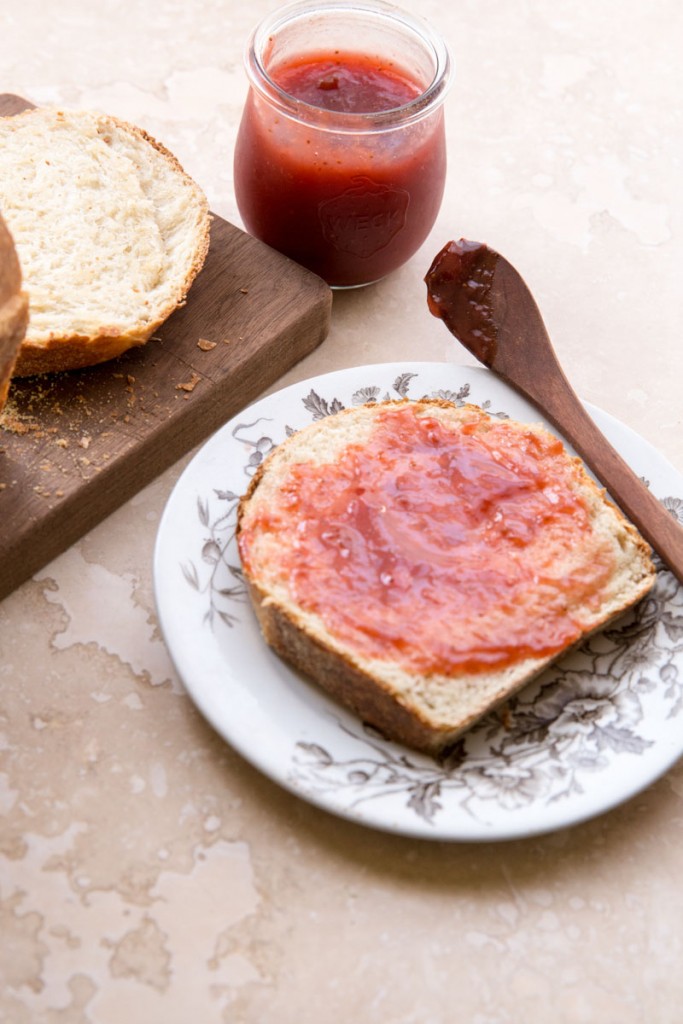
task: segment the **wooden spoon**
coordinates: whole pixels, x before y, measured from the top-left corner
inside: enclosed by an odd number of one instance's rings
[[[556,356],[536,302],[523,279],[507,260],[484,244],[461,239],[447,244],[435,258],[426,276],[429,308],[477,359],[533,402],[573,447],[676,577],[683,583],[683,529],[612,447],[587,413],[565,376]]]

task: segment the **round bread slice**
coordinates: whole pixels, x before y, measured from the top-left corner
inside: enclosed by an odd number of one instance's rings
[[[8,393],[10,381],[20,345],[24,337],[28,318],[28,302],[26,294],[21,290],[21,269],[12,238],[1,215],[0,217],[0,411],[4,407]]]
[[[19,353],[14,373],[24,375],[67,370],[100,363],[146,341],[183,301],[208,251],[210,219],[206,197],[170,152],[140,129],[115,118],[91,112],[38,108],[0,119],[0,205],[16,245],[30,302],[30,326]]]
[[[416,402],[384,402],[345,410],[308,426],[279,444],[260,468],[239,505],[237,539],[246,581],[264,637],[274,650],[391,739],[434,754],[449,746],[465,729],[575,645],[641,599],[656,579],[649,547],[560,441],[544,428],[492,417],[477,407],[425,400]]]

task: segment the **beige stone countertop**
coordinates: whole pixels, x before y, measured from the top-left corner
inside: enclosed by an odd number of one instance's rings
[[[0,603],[0,1020],[9,1024],[214,1024],[313,1024],[352,1021],[356,1024],[678,1024],[683,1015],[683,768],[677,764],[639,795],[590,821],[547,835],[494,843],[429,842],[367,828],[317,809],[266,778],[219,737],[196,710],[171,665],[155,616],[151,556],[162,511],[188,455]],[[444,206],[428,241],[408,265],[372,288],[335,296],[330,336],[277,385],[368,362],[423,359],[470,366],[473,360],[426,310],[423,276],[434,254],[452,237],[486,240],[516,264],[534,290],[562,363],[580,396],[627,424],[683,472],[681,285],[683,259],[681,122],[683,10],[677,0],[463,0],[455,4],[404,0],[446,36],[458,67],[447,105],[449,176]],[[239,226],[232,184],[232,153],[246,88],[241,51],[253,23],[278,6],[268,0],[157,0],[41,3],[4,3],[0,23],[0,91],[19,93],[34,102],[100,109],[137,123],[170,148],[206,191],[213,210]]]

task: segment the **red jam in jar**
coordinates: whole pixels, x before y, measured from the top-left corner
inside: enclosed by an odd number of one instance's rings
[[[451,71],[445,46],[420,23],[382,4],[369,2],[355,6],[294,4],[273,16],[254,33],[246,58],[251,83],[235,148],[234,181],[238,209],[249,232],[317,274],[334,287],[353,287],[374,282],[407,261],[425,240],[439,212],[447,169],[442,105]]]
[[[393,64],[374,59],[364,54],[335,52],[316,54],[291,60],[270,70],[271,78],[288,94],[313,106],[348,113],[376,113],[406,104],[420,95],[422,91],[421,85]]]
[[[577,641],[600,602],[615,559],[610,543],[593,524],[592,515],[577,483],[577,465],[554,436],[491,418],[475,408],[457,424],[416,412],[409,403],[379,412],[369,435],[362,444],[349,444],[333,462],[293,462],[279,487],[279,500],[244,524],[239,542],[242,559],[249,570],[267,551],[267,573],[285,580],[294,600],[306,611],[319,615],[330,632],[369,658],[386,659],[424,673],[482,672],[501,669],[529,657],[550,656]],[[259,554],[259,536],[275,538]]]

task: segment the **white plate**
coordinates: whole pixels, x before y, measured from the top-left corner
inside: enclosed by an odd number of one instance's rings
[[[154,563],[156,604],[163,635],[178,672],[195,704],[220,734],[251,763],[287,789],[330,812],[374,828],[434,840],[491,841],[543,833],[585,820],[624,801],[663,774],[683,752],[683,587],[660,565],[655,591],[636,610],[543,675],[511,702],[505,725],[493,714],[470,731],[444,764],[382,739],[282,662],[264,645],[245,594],[234,537],[236,501],[266,453],[292,431],[341,407],[386,397],[440,395],[460,403],[471,400],[491,412],[530,422],[541,420],[537,411],[486,369],[420,362],[354,367],[293,385],[252,405],[219,430],[193,458],[171,494],[158,531]],[[611,417],[591,407],[598,425],[675,516],[683,522],[683,478],[643,439]]]

